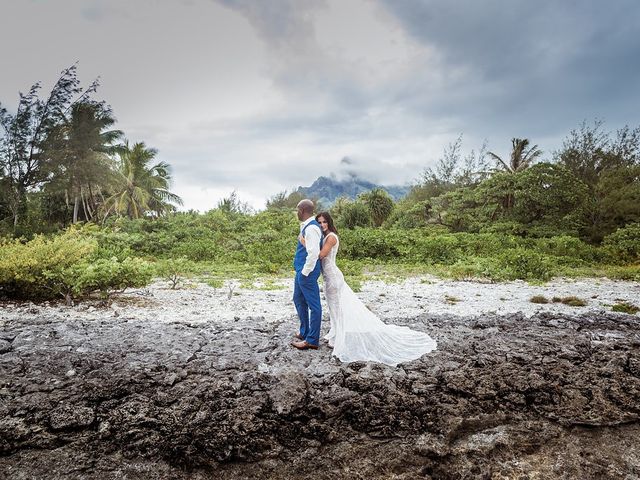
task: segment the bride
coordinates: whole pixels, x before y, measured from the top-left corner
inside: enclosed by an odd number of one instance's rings
[[[344,362],[363,361],[372,361],[384,363],[392,366],[418,358],[436,348],[436,343],[428,334],[412,330],[407,327],[385,324],[363,304],[344,280],[344,276],[336,264],[336,257],[339,246],[339,239],[331,215],[327,212],[321,212],[315,217],[322,229],[324,238],[320,255],[325,292],[331,324],[329,333],[325,336],[333,350],[333,355]]]

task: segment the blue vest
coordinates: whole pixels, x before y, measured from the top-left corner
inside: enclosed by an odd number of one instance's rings
[[[306,262],[307,256],[307,251],[305,246],[298,240],[297,247],[295,254],[293,265],[296,272],[298,272],[302,270]],[[310,222],[302,229],[301,233],[304,237],[305,229],[311,225],[315,225],[320,231],[320,243],[319,248],[323,247],[322,246],[322,231],[320,226],[318,222],[314,219]],[[321,267],[321,262],[317,261],[312,273],[319,274]]]

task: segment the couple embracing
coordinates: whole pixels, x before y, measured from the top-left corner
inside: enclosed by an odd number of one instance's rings
[[[344,362],[361,361],[372,361],[393,365],[413,360],[435,349],[437,343],[427,334],[401,326],[385,324],[363,304],[344,280],[344,276],[335,263],[340,240],[330,214],[326,211],[314,216],[314,203],[306,198],[297,205],[297,216],[301,223],[301,228],[294,260],[295,279],[293,300],[300,320],[300,328],[292,345],[299,350],[319,349],[322,312],[318,280],[322,272],[331,327],[325,338],[333,349],[333,355]]]

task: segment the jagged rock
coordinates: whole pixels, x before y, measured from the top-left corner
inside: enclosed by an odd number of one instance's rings
[[[95,418],[95,414],[92,408],[84,407],[80,407],[66,404],[54,409],[49,416],[49,424],[52,430],[59,430],[80,427],[86,427],[92,424]]]
[[[0,354],[3,354],[8,352],[11,350],[12,346],[10,342],[6,340],[2,339],[0,339]]]
[[[397,368],[363,362],[340,364],[325,343],[319,351],[297,351],[289,346],[293,326],[288,319],[270,326],[249,317],[225,324],[152,323],[112,316],[107,312],[104,320],[85,321],[37,317],[3,323],[0,327],[0,421],[0,478],[96,479],[125,478],[227,479],[250,478],[296,479],[308,476],[320,479],[589,478],[636,478],[640,477],[640,325],[635,317],[603,314],[576,316],[543,313],[528,319],[521,315],[489,316],[471,319],[442,315],[397,320],[428,333],[438,340],[439,350]]]

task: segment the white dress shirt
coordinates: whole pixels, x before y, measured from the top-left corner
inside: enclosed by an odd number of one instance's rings
[[[308,276],[310,272],[314,269],[320,252],[320,246],[321,232],[319,227],[315,225],[310,225],[305,231],[304,237],[307,256],[305,264],[301,272],[303,276]],[[311,217],[301,224],[301,232],[314,218],[315,217]]]

